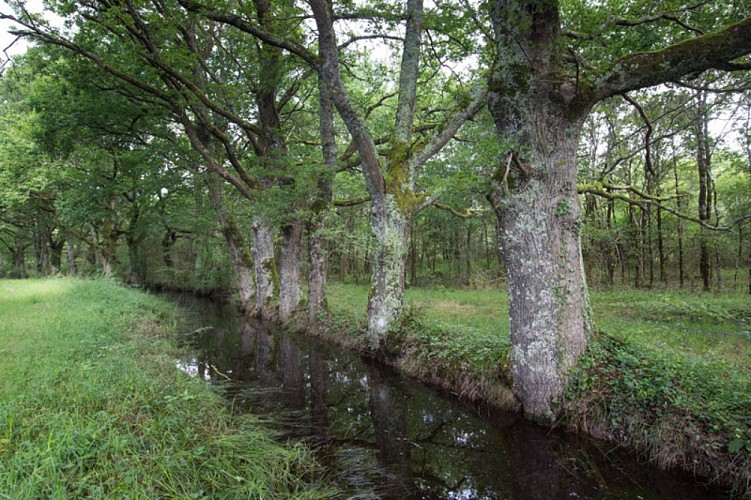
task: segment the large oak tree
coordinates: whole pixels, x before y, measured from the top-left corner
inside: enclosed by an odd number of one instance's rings
[[[733,62],[751,51],[751,19],[745,19],[711,33],[687,38],[671,43],[669,38],[656,38],[653,46],[597,61],[581,61],[567,43],[561,26],[561,9],[558,0],[495,0],[490,4],[496,43],[496,55],[490,78],[489,108],[495,122],[499,141],[506,146],[494,179],[491,200],[501,226],[501,250],[507,266],[511,333],[511,368],[515,392],[529,417],[549,421],[553,416],[552,400],[563,393],[568,374],[593,335],[592,317],[581,259],[579,205],[576,182],[576,154],[582,123],[594,105],[604,99],[711,69],[732,70],[745,68]]]

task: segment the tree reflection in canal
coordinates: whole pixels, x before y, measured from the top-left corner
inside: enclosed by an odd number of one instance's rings
[[[188,374],[222,382],[236,410],[274,416],[281,438],[308,443],[347,495],[356,498],[530,498],[722,498],[721,492],[709,490],[690,478],[669,474],[601,450],[602,445],[539,427],[510,414],[487,412],[481,418],[475,408],[400,375],[393,370],[312,338],[276,332],[265,325],[245,322],[228,307],[197,299],[179,298],[188,307],[186,331],[193,331],[194,354],[176,364]]]

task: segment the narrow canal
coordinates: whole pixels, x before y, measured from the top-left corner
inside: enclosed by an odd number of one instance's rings
[[[390,368],[364,359],[325,342],[301,335],[281,334],[260,324],[244,321],[232,306],[185,296],[172,297],[181,305],[186,319],[183,329],[194,348],[192,354],[177,361],[177,366],[189,375],[219,382],[237,410],[274,417],[280,439],[307,443],[348,498],[559,499],[696,499],[723,498],[722,492],[707,487],[690,477],[663,472],[622,453],[611,445],[535,426],[514,415],[481,409],[402,376]]]

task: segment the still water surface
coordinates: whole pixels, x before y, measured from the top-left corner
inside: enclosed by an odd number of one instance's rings
[[[307,443],[348,498],[557,499],[693,499],[722,498],[721,492],[709,488],[690,477],[662,472],[620,452],[610,445],[538,427],[510,414],[479,408],[400,375],[388,367],[368,361],[328,343],[300,335],[281,334],[260,324],[244,321],[230,305],[176,295],[186,317],[183,328],[194,348],[190,355],[176,362],[179,368],[192,376],[220,382],[237,410],[274,416],[281,439]]]

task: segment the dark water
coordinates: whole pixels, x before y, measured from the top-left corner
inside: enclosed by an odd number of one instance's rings
[[[619,499],[691,499],[722,498],[722,494],[689,477],[662,472],[623,455],[609,445],[534,426],[515,415],[481,410],[402,376],[387,367],[367,361],[327,343],[302,336],[276,333],[259,324],[244,322],[232,307],[187,297],[175,297],[187,313],[184,328],[195,348],[194,354],[178,361],[179,368],[191,375],[214,381],[226,381],[223,385],[237,410],[275,416],[282,439],[306,442],[349,498],[556,499],[608,498]]]

